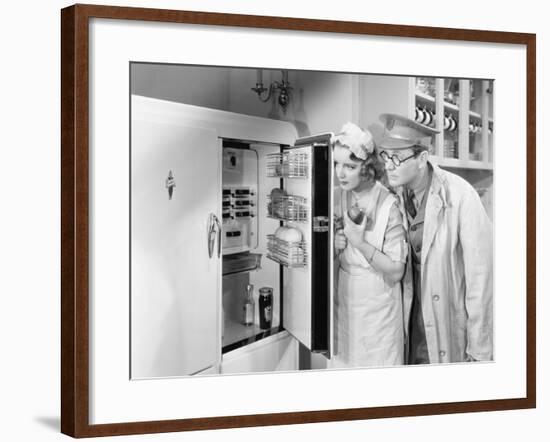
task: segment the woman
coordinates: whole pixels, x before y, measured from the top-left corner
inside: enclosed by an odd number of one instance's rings
[[[351,123],[347,123],[332,140],[335,172],[339,185],[334,191],[334,210],[337,221],[334,244],[338,270],[335,303],[335,354],[329,363],[329,368],[367,366],[396,365],[404,363],[404,338],[403,313],[400,281],[403,276],[408,248],[401,214],[397,200],[379,181],[383,177],[384,169],[378,158],[372,135]]]

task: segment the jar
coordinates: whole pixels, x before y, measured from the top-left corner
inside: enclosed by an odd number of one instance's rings
[[[263,287],[259,289],[259,321],[261,329],[267,329],[271,328],[272,318],[273,291],[271,287]]]

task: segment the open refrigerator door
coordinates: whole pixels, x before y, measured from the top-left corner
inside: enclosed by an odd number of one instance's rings
[[[332,237],[331,208],[332,193],[330,133],[298,139],[294,145],[269,156],[266,175],[282,179],[280,192],[272,193],[268,210],[269,215],[281,220],[281,225],[274,234],[268,236],[268,258],[277,262],[283,266],[282,308],[282,324],[285,329],[312,352],[323,353],[328,359],[331,353],[332,321],[332,255],[331,251]]]

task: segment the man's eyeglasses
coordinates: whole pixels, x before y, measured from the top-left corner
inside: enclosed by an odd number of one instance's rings
[[[412,158],[416,157],[420,153],[416,152],[414,153],[410,156],[405,158],[401,158],[396,155],[395,154],[390,156],[386,151],[382,151],[379,155],[384,162],[385,163],[391,160],[396,167],[398,167],[404,162]]]

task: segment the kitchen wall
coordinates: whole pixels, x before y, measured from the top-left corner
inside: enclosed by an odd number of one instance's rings
[[[406,116],[409,114],[410,99],[409,86],[409,81],[410,77],[381,75],[369,75],[367,76],[361,76],[359,80],[358,94],[361,105],[359,109],[359,121],[361,126],[370,130],[372,133],[376,142],[381,140],[383,133],[383,127],[380,121],[379,116],[384,113],[394,113]]]
[[[131,93],[139,95],[223,110],[229,110],[229,68],[218,68],[214,69],[196,66],[168,65],[137,63],[133,63],[131,69]]]
[[[263,103],[249,90],[256,83],[256,70],[232,70],[230,74],[231,81],[230,102],[230,110],[236,112],[259,116],[291,122],[296,128],[300,137],[323,132],[337,132],[343,123],[352,119],[353,75],[306,71],[290,71],[289,76],[289,81],[292,87],[290,103],[284,113],[279,105],[275,96],[268,103]],[[263,78],[265,88],[272,81],[281,81],[281,72],[277,70],[265,70]]]
[[[275,95],[266,103],[261,102],[251,89],[256,83],[256,69],[220,68],[189,66],[141,64],[133,64],[131,93],[162,99],[279,120],[288,121],[296,127],[299,137],[322,132],[337,132],[345,121],[356,121],[354,84],[357,76],[345,74],[324,73],[307,71],[290,71],[289,80],[292,87],[290,103],[285,113],[278,104]],[[265,88],[273,81],[281,81],[281,70],[263,70],[263,80]]]
[[[293,109],[296,113],[296,120],[305,122],[308,126],[309,133],[301,133],[298,126],[299,135],[306,135],[324,132],[339,132],[343,124],[348,121],[356,121],[357,96],[354,89],[357,76],[348,74],[322,73],[307,71],[301,71],[296,74],[297,80],[297,87]]]

